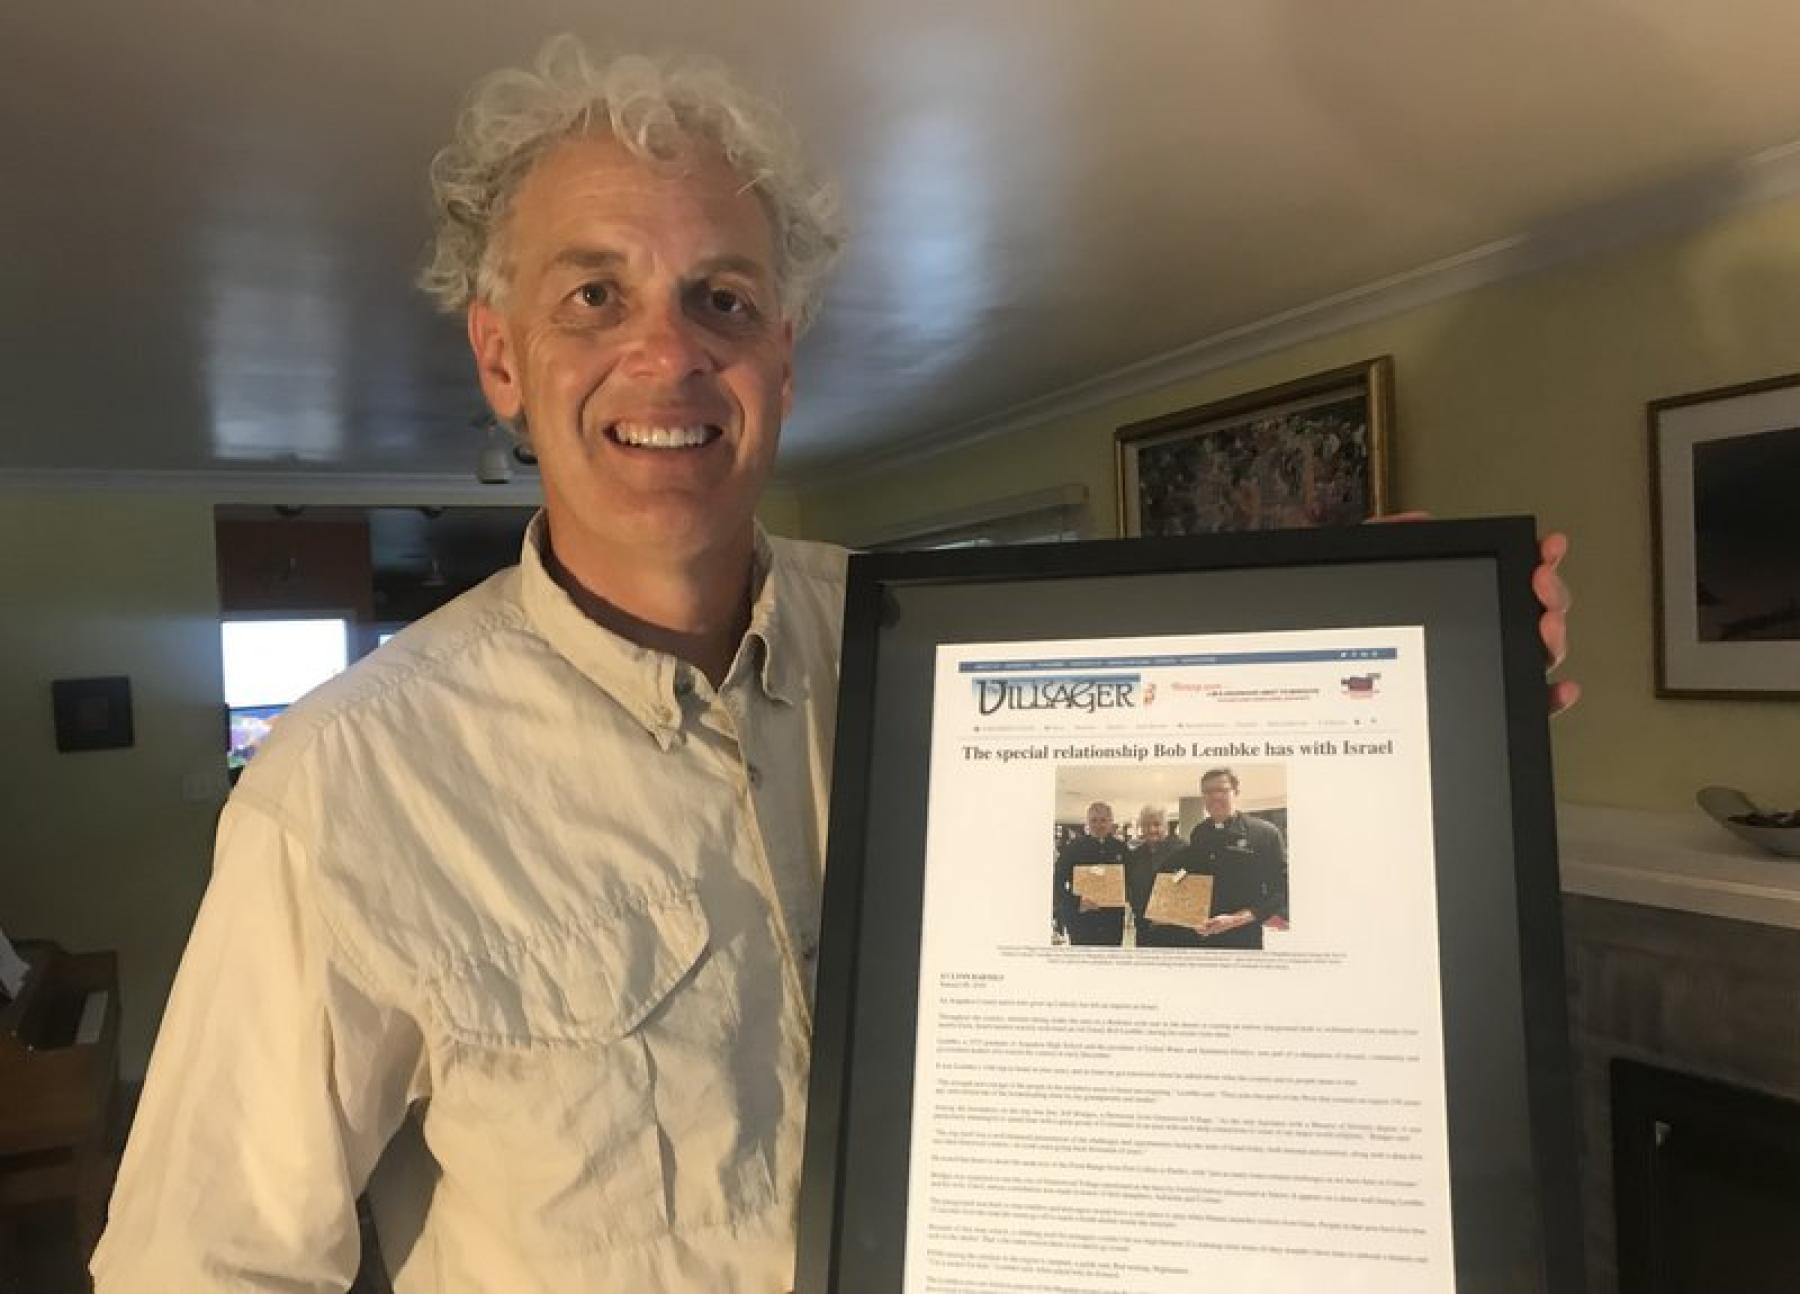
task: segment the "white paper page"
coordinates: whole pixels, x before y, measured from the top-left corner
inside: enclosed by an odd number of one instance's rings
[[[1389,1294],[1454,1291],[1423,634],[1411,627],[939,647],[936,671],[904,1289],[910,1294],[1236,1290]],[[1181,837],[1196,829],[1201,773],[1230,767],[1243,783],[1235,811],[1286,821],[1287,904],[1264,929],[1262,950],[1130,946],[1137,924],[1118,946],[1069,946],[1052,940],[1057,822],[1079,821],[1092,786],[1104,789],[1122,826],[1147,802],[1182,812]]]

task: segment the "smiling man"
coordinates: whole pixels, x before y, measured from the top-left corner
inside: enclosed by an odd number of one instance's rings
[[[792,393],[791,349],[838,243],[830,190],[808,178],[779,119],[706,65],[629,59],[598,67],[570,42],[553,43],[532,72],[501,72],[478,89],[434,171],[440,225],[426,286],[465,320],[481,385],[495,412],[531,437],[546,491],[517,568],[493,578],[292,709],[240,783],[222,818],[214,874],[165,1018],[95,1269],[101,1291],[344,1291],[358,1270],[357,1196],[366,1186],[397,1291],[779,1291],[790,1285],[842,599],[842,551],[765,538],[753,519]]]
[[[1205,815],[1192,832],[1189,846],[1164,862],[1179,878],[1191,872],[1213,878],[1212,915],[1187,944],[1200,947],[1260,950],[1263,946],[1263,923],[1271,917],[1288,915],[1288,863],[1285,837],[1279,828],[1266,820],[1241,812],[1237,803],[1240,787],[1236,773],[1228,768],[1214,768],[1203,773],[1199,785]]]
[[[223,811],[213,875],[165,1016],[94,1271],[100,1292],[344,1291],[358,1270],[357,1195],[367,1189],[396,1291],[772,1292],[790,1284],[845,564],[841,551],[765,537],[752,518],[792,395],[792,353],[839,243],[831,191],[808,176],[780,119],[709,66],[628,57],[599,67],[568,40],[479,86],[433,170],[438,235],[424,286],[465,322],[481,385],[496,414],[530,437],[543,471],[546,505],[524,540],[520,561],[290,709]],[[1561,587],[1545,566],[1546,640],[1561,644]]]
[[[1112,805],[1096,800],[1086,810],[1084,832],[1068,840],[1057,853],[1053,870],[1052,916],[1055,936],[1075,945],[1120,946],[1124,928],[1124,907],[1097,906],[1077,893],[1077,875],[1084,868],[1097,879],[1107,868],[1117,869],[1121,887],[1127,849],[1116,835]]]
[[[680,166],[649,164],[610,135],[563,141],[547,152],[518,187],[498,248],[506,290],[497,301],[477,298],[468,306],[468,328],[484,391],[498,416],[528,426],[543,474],[551,569],[594,619],[644,644],[696,662],[717,682],[743,631],[755,505],[773,463],[780,425],[791,403],[794,324],[781,308],[772,222],[764,202],[714,145],[692,140]]]

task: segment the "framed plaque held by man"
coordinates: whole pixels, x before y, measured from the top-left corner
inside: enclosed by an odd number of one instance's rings
[[[1121,864],[1080,865],[1073,870],[1072,887],[1084,910],[1107,908],[1123,908],[1125,904],[1124,870]]]
[[[1325,1288],[1407,1294],[1582,1290],[1581,1241],[1542,654],[1529,578],[1537,559],[1532,523],[1515,519],[864,556],[851,561],[795,1294],[986,1294],[1029,1289],[1148,1294],[1211,1288],[1294,1294]]]
[[[1156,875],[1146,909],[1146,919],[1156,923],[1194,929],[1202,928],[1212,915],[1213,881],[1209,875]]]

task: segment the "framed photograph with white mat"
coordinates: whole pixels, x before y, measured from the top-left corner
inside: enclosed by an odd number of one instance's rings
[[[1800,478],[1800,374],[1651,401],[1648,407],[1656,646],[1656,695],[1667,698],[1800,699],[1800,504],[1794,489]]]

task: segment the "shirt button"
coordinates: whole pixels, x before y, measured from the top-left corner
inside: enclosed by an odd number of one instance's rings
[[[673,686],[676,696],[688,696],[693,690],[693,683],[690,671],[684,667],[676,671]]]
[[[802,954],[803,960],[809,963],[815,959],[818,951],[817,942],[811,939],[807,939],[802,946]]]
[[[759,767],[755,763],[746,764],[746,774],[749,784],[753,787],[760,787],[762,780],[762,774]]]

